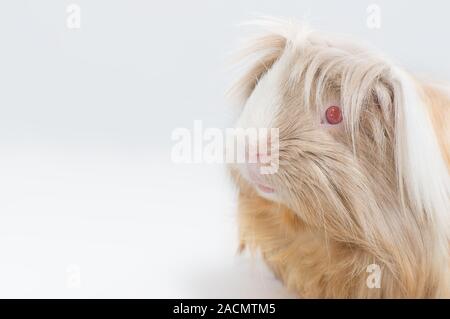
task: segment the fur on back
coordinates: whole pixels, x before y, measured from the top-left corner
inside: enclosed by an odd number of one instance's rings
[[[450,281],[449,277],[450,187],[450,99],[446,90],[434,85],[420,82],[385,58],[345,38],[315,32],[294,21],[267,19],[256,23],[265,31],[249,43],[242,55],[251,66],[231,91],[243,104],[241,125],[258,112],[258,105],[249,105],[253,95],[265,95],[270,86],[261,87],[266,77],[276,91],[277,101],[270,124],[280,129],[278,174],[263,177],[276,189],[277,199],[272,201],[258,193],[252,184],[244,178],[237,167],[231,167],[231,173],[239,189],[239,221],[241,246],[261,251],[266,261],[287,287],[302,297],[371,298],[432,298],[449,296]],[[344,122],[338,127],[324,127],[318,124],[321,115],[328,105],[337,103],[342,107]],[[381,288],[368,288],[366,267],[373,264],[379,265],[382,271]]]

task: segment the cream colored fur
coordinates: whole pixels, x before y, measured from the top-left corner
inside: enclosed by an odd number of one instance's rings
[[[244,52],[253,62],[247,72],[233,88],[233,93],[241,98],[245,116],[239,120],[239,126],[259,124],[244,119],[258,119],[258,106],[267,111],[272,100],[263,98],[277,93],[278,105],[273,105],[274,112],[264,111],[271,119],[261,119],[261,123],[271,123],[280,130],[280,166],[277,174],[264,176],[265,180],[276,189],[276,201],[257,194],[251,182],[243,178],[239,168],[231,166],[231,173],[239,189],[239,223],[242,248],[261,251],[268,264],[290,290],[302,297],[353,298],[436,298],[449,296],[450,286],[449,268],[450,196],[450,97],[440,87],[418,81],[386,59],[349,40],[312,31],[295,22],[271,19],[260,23],[266,31],[251,42]],[[326,107],[337,102],[343,108],[344,123],[335,127],[320,125],[320,119]],[[367,286],[367,266],[378,264],[382,269],[381,287],[372,289]],[[247,103],[250,97],[260,103],[255,105]],[[271,86],[261,84],[265,78]]]

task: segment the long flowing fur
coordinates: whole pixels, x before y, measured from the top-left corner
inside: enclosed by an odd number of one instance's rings
[[[240,234],[242,246],[261,251],[267,262],[288,287],[303,297],[404,298],[426,298],[448,297],[450,288],[449,270],[450,194],[450,99],[446,91],[436,85],[422,83],[383,57],[346,39],[320,34],[292,21],[266,20],[257,23],[266,29],[265,33],[251,42],[244,51],[246,56],[254,59],[253,64],[233,89],[233,93],[242,99],[243,105],[267,73],[276,67],[285,75],[278,85],[282,102],[276,115],[275,124],[280,130],[280,171],[275,175],[267,177],[267,181],[276,186],[280,200],[276,202],[261,197],[234,167],[230,170],[240,190],[239,201]],[[345,121],[343,130],[324,130],[315,124],[315,118],[330,101],[337,101],[342,105]],[[381,287],[372,289],[367,286],[367,266],[378,264],[382,270]]]

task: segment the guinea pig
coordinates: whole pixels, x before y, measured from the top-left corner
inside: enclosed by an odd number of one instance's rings
[[[231,90],[241,105],[236,124],[237,128],[277,128],[278,168],[273,174],[262,174],[251,164],[230,165],[230,172],[238,191],[238,213],[240,248],[260,253],[267,264],[290,291],[303,298],[442,298],[450,296],[449,256],[450,210],[450,92],[445,86],[420,80],[375,51],[344,37],[317,32],[291,20],[266,19],[258,22],[263,32],[250,41],[243,51],[248,68]]]

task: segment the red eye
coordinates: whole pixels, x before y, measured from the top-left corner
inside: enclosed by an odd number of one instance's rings
[[[330,106],[326,111],[326,118],[328,123],[333,125],[338,124],[343,120],[341,109],[340,107],[336,106]]]

